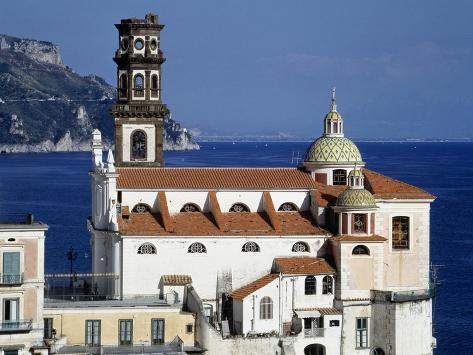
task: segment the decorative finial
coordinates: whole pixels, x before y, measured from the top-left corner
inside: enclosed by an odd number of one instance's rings
[[[336,87],[333,87],[332,90],[331,108],[330,110],[333,112],[337,112],[336,97]]]

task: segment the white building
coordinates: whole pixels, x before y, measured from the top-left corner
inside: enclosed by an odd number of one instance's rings
[[[126,115],[114,112],[116,125],[133,125],[132,133],[122,129],[116,148],[122,158],[115,164],[112,152],[103,162],[100,132],[95,131],[93,138],[93,167],[91,173],[92,215],[88,222],[91,235],[94,273],[113,273],[119,275],[118,286],[99,283],[98,288],[116,297],[127,298],[139,295],[164,295],[169,293],[162,280],[168,275],[189,277],[196,292],[200,295],[207,318],[226,334],[249,336],[248,341],[238,340],[247,353],[253,337],[259,333],[289,341],[290,346],[263,347],[258,353],[351,354],[432,354],[432,332],[431,291],[429,279],[429,210],[435,197],[422,190],[367,169],[355,144],[344,136],[344,122],[337,109],[334,92],[330,110],[324,120],[324,134],[309,146],[303,165],[298,168],[167,168],[147,158],[160,155],[159,148],[146,134],[140,136],[137,132],[147,132],[147,106],[137,102],[122,89],[120,103],[129,107]],[[330,266],[330,272],[296,272],[278,267],[278,259],[301,263],[301,257],[311,258]],[[307,277],[315,277],[319,291],[326,277],[334,280],[331,294],[304,295]],[[272,319],[266,319],[267,313],[260,314],[261,302],[266,296],[272,300]],[[120,141],[134,143],[132,148],[120,145]],[[139,53],[128,53],[132,57],[141,58]],[[174,297],[186,297],[177,290]],[[150,121],[156,120],[151,111]]]

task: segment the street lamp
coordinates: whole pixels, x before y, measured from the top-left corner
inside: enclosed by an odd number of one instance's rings
[[[73,275],[72,277],[73,269],[73,264],[75,260],[76,260],[78,255],[77,253],[72,246],[71,246],[68,252],[66,253],[67,257],[67,258],[70,262],[70,270],[71,278],[70,285],[72,288],[73,284]]]

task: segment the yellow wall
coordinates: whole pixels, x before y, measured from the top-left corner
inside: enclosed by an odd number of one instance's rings
[[[45,308],[44,313],[44,318],[53,318],[53,327],[56,331],[56,338],[67,337],[67,345],[85,345],[85,325],[86,320],[101,320],[101,345],[110,346],[115,346],[119,345],[119,320],[133,319],[133,345],[146,344],[150,345],[151,337],[151,320],[156,318],[165,319],[165,342],[171,342],[177,335],[183,340],[185,345],[194,345],[195,318],[192,313],[181,312],[177,310],[160,310],[145,308],[119,308],[113,309],[101,307],[97,309],[85,308]],[[187,324],[193,324],[193,333],[187,333],[186,329]]]

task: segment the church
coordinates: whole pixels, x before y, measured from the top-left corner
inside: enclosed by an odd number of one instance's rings
[[[224,168],[166,167],[163,157],[163,122],[170,112],[163,100],[161,86],[161,67],[165,61],[160,34],[163,27],[156,14],[149,14],[143,19],[126,19],[117,24],[119,40],[114,60],[117,65],[117,101],[112,108],[115,125],[115,150],[104,159],[101,135],[98,130],[93,131],[91,180],[92,212],[87,224],[91,235],[93,274],[118,274],[118,282],[97,281],[98,289],[116,299],[131,299],[144,296],[157,296],[170,302],[188,302],[193,296],[200,304],[196,322],[196,337],[209,354],[358,354],[362,355],[405,354],[419,355],[432,354],[435,343],[432,333],[432,288],[430,282],[429,239],[430,205],[436,198],[426,191],[370,170],[355,143],[345,136],[351,124],[348,119],[346,127],[333,89],[328,112],[320,120],[323,130],[309,147],[299,167],[263,168]]]

